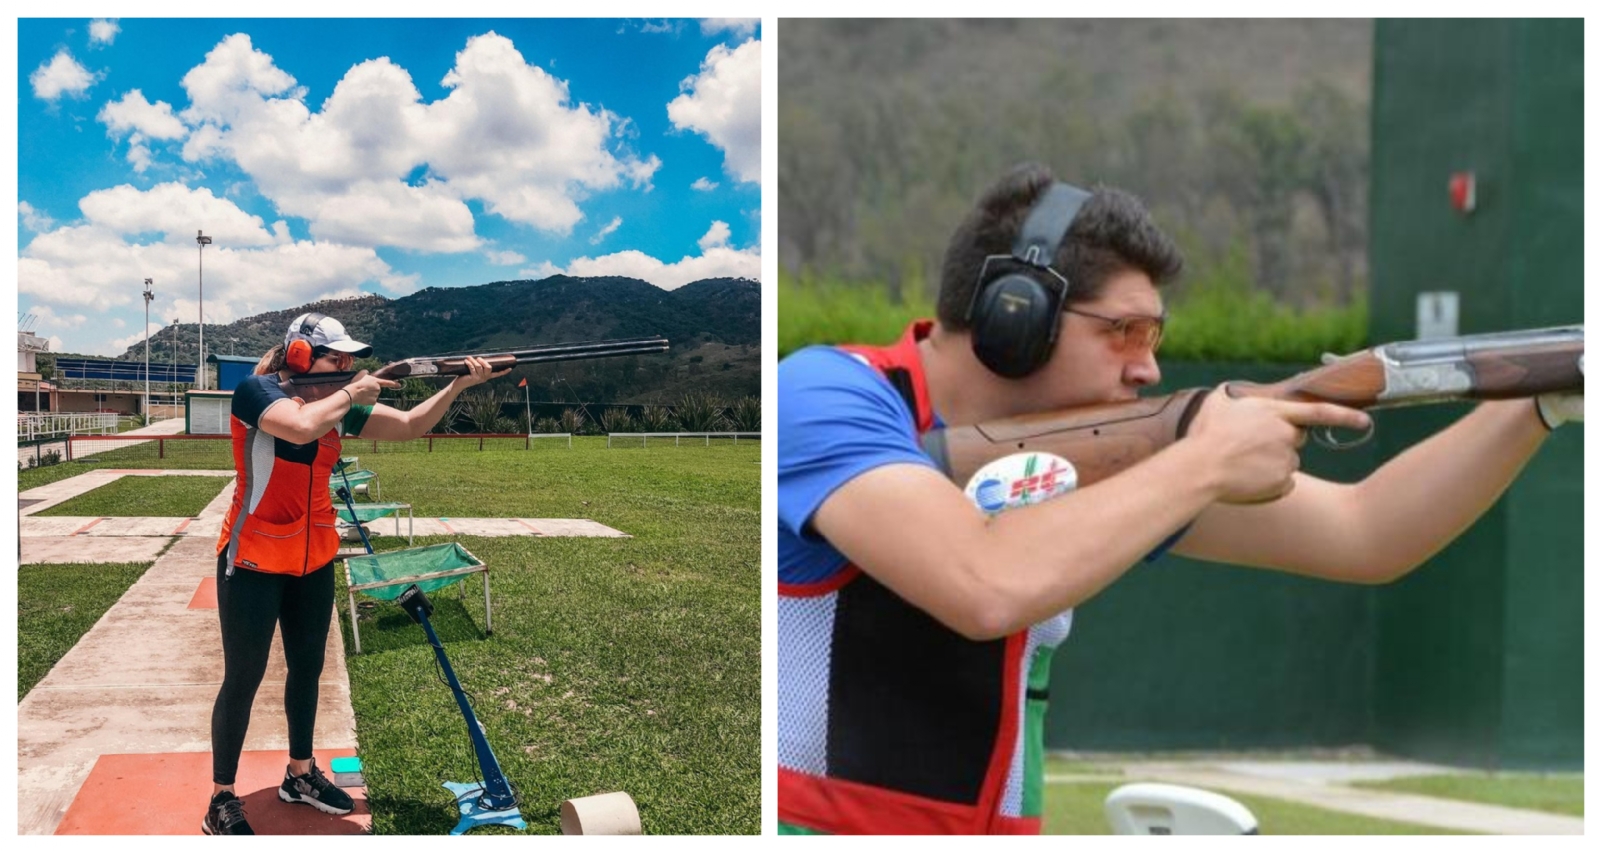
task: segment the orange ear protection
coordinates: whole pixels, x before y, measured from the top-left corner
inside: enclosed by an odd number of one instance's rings
[[[305,339],[294,339],[287,344],[285,350],[285,364],[291,373],[302,374],[310,371],[315,356],[313,346]],[[325,316],[319,313],[312,313],[308,315],[298,331],[308,337]]]

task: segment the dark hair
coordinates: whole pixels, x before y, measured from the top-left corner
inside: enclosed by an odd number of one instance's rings
[[[1144,272],[1157,287],[1171,281],[1181,272],[1183,260],[1177,246],[1159,229],[1141,202],[1131,194],[1115,188],[1096,186],[1069,228],[1051,265],[1071,282],[1067,303],[1093,301],[1112,274],[1131,269]],[[986,256],[1010,254],[1022,225],[1037,200],[1055,180],[1051,171],[1042,165],[1028,164],[1017,166],[984,192],[950,238],[942,267],[937,313],[940,324],[953,331],[967,330],[967,313]]]

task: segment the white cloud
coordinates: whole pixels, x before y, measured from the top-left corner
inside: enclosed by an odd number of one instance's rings
[[[623,221],[620,216],[615,216],[612,221],[600,229],[589,241],[591,245],[597,245],[601,242],[608,236],[619,228]]]
[[[57,101],[63,94],[80,99],[101,75],[91,73],[74,59],[66,49],[62,48],[49,62],[42,64],[28,76],[36,97],[49,101]]]
[[[726,246],[731,233],[729,225],[725,222],[716,219],[712,224],[707,233],[700,238],[697,243],[703,252],[712,248]]]
[[[122,308],[142,314],[143,277],[153,278],[155,296],[151,316],[168,320],[177,315],[188,323],[196,320],[198,295],[198,253],[190,228],[183,231],[184,239],[139,244],[112,227],[92,221],[39,235],[23,250],[17,266],[18,292],[30,302],[60,310],[108,311]],[[398,275],[370,248],[307,242],[259,242],[255,245],[223,238],[224,229],[207,225],[206,230],[219,236],[204,252],[205,311],[208,323],[299,305],[320,298],[354,294],[363,283],[375,283],[396,295],[415,289],[416,277]],[[119,207],[121,226],[143,227],[141,218]]]
[[[120,30],[120,25],[113,19],[92,19],[89,25],[90,46],[111,45]]]
[[[394,245],[425,252],[459,252],[475,250],[481,246],[481,240],[475,235],[472,213],[463,202],[450,196],[448,189],[434,182],[417,188],[397,181],[372,181],[348,187],[343,193],[320,199],[311,227],[312,233],[319,238],[356,245]]]
[[[481,247],[466,200],[477,199],[491,214],[565,236],[584,217],[578,203],[592,193],[630,185],[647,190],[660,158],[612,153],[623,118],[571,100],[567,83],[528,63],[509,40],[492,32],[469,39],[441,84],[451,91],[442,99],[426,104],[407,71],[384,57],[351,67],[316,113],[307,108],[304,91],[243,33],[225,39],[182,79],[192,103],[181,115],[194,129],[183,151],[191,163],[217,157],[237,163],[282,213],[307,218],[315,235],[362,245],[397,245],[428,251],[468,251]],[[404,182],[421,166],[428,178],[420,187]]]
[[[670,33],[675,33],[681,30],[682,22],[669,19],[664,19],[657,21],[646,20],[640,26],[640,31],[647,34]]]
[[[18,205],[19,214],[24,227],[30,231],[37,233],[43,232],[54,226],[54,219],[35,208],[28,201],[21,201]]]
[[[527,280],[541,280],[557,274],[562,274],[561,268],[547,260],[534,266],[522,269],[517,272],[519,278]]]
[[[167,140],[182,138],[188,131],[174,114],[171,105],[162,101],[150,103],[139,88],[125,93],[119,100],[108,102],[97,116],[97,120],[107,125],[109,133],[114,136],[121,136],[133,132],[151,138]]]
[[[719,183],[711,180],[703,175],[692,183],[690,188],[696,191],[703,192],[708,192],[717,188]]]
[[[65,314],[59,313],[47,305],[35,305],[28,308],[25,312],[33,314],[37,319],[35,325],[40,328],[55,327],[80,327],[86,323],[88,318],[83,314]]]
[[[128,159],[138,174],[146,171],[152,162],[152,153],[146,141],[150,138],[166,140],[182,138],[188,131],[173,114],[171,106],[165,102],[149,103],[139,89],[128,91],[119,101],[108,102],[97,116],[97,120],[107,125],[107,133],[115,139],[127,134],[129,141]]]
[[[125,337],[108,341],[105,346],[105,354],[119,355],[136,346],[142,354],[147,334],[143,331],[136,331]],[[153,337],[162,330],[164,326],[160,321],[152,320],[148,326],[148,334]],[[158,358],[161,344],[152,342],[151,347],[152,358]]]
[[[163,234],[165,241],[195,249],[195,234],[203,229],[217,244],[230,247],[271,245],[279,240],[260,217],[246,213],[229,200],[215,197],[206,187],[193,189],[171,181],[143,191],[127,184],[108,189],[94,191],[80,200],[79,206],[89,224],[126,236],[154,233]]]
[[[748,37],[754,34],[756,28],[759,23],[760,18],[708,18],[700,20],[700,27],[702,35],[710,36],[723,31],[727,31],[737,37]]]
[[[526,262],[527,258],[523,255],[514,251],[489,251],[485,254],[491,264],[499,266],[507,266],[514,265]]]
[[[535,267],[522,270],[519,274],[535,279],[557,274],[564,274],[579,277],[623,276],[641,279],[668,291],[696,280],[718,277],[738,277],[760,280],[760,253],[757,247],[738,250],[727,247],[728,225],[720,221],[714,223],[700,242],[701,252],[700,256],[686,256],[674,263],[667,263],[636,250],[628,250],[594,258],[585,257],[572,260],[564,269],[547,261]]]
[[[699,132],[724,152],[726,171],[743,182],[758,182],[760,178],[761,42],[752,38],[733,50],[722,44],[714,47],[704,59],[699,73],[684,80],[680,87],[683,93],[668,104],[668,115],[675,127]]]

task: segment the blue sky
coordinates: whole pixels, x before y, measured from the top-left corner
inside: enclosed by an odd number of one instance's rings
[[[18,311],[38,315],[36,331],[58,351],[114,355],[143,337],[142,280],[154,279],[151,326],[198,319],[196,231],[205,230],[205,319],[214,324],[331,296],[377,293],[395,298],[428,286],[460,286],[554,274],[633,276],[669,289],[703,277],[760,277],[760,30],[756,20],[258,20],[19,19]]]

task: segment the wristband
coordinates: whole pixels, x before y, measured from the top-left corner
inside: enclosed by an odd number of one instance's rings
[[[349,401],[351,408],[355,407],[355,403],[352,395],[347,388],[340,388],[342,392],[345,392]]]

